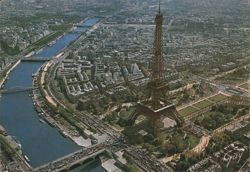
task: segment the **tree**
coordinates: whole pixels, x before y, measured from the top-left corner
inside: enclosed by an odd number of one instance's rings
[[[152,134],[148,134],[144,137],[144,141],[147,142],[152,141],[154,138]]]
[[[183,171],[187,170],[190,165],[190,163],[185,160],[183,161],[179,161],[181,162],[177,163],[176,167],[176,171]]]

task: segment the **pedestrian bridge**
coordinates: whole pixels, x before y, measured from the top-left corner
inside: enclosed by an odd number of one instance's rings
[[[15,87],[4,89],[0,89],[0,94],[9,94],[13,93],[20,92],[30,91],[37,88],[38,87],[29,87],[21,86],[17,86]]]

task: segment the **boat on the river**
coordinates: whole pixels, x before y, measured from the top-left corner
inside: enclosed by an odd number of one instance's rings
[[[39,121],[44,124],[46,124],[46,122],[41,118],[39,118]]]
[[[51,41],[50,43],[46,44],[50,47],[56,43],[56,40]]]
[[[36,73],[34,73],[33,72],[32,77],[35,77],[36,75]]]
[[[59,130],[59,132],[63,137],[68,138],[69,138],[69,137],[65,131]]]
[[[25,160],[28,162],[30,162],[30,160],[25,154],[24,156]]]

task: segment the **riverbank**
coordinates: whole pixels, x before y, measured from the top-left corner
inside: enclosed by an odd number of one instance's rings
[[[11,71],[15,69],[15,68],[21,61],[22,60],[18,60],[15,64],[14,62],[14,66],[13,64],[8,71],[6,73],[4,77],[0,82],[0,88],[2,88]]]
[[[46,63],[38,70],[37,75],[37,76],[32,80],[37,82],[33,82],[33,87],[35,88],[39,88],[40,93],[35,93],[40,95],[43,100],[44,98],[43,103],[38,103],[39,101],[35,99],[38,96],[33,96],[34,98],[33,99],[34,105],[42,111],[42,116],[48,123],[54,127],[58,128],[60,133],[65,137],[68,137],[78,145],[83,147],[87,147],[92,145],[91,143],[91,139],[86,139],[80,135],[80,132],[75,128],[72,129],[72,127],[67,120],[61,117],[58,116],[60,115],[54,115],[61,112],[57,109],[60,109],[61,103],[54,99],[54,98],[49,87],[49,84],[45,82],[48,75],[47,75],[53,65],[66,57],[63,51],[68,47],[66,47],[62,49],[58,55],[52,57],[50,61]],[[92,32],[98,27],[98,23],[92,25],[85,33]],[[48,105],[44,107],[40,106],[42,104],[46,104]],[[82,25],[86,20],[87,22],[87,18],[81,22]],[[80,36],[77,40],[71,43],[71,44],[77,41],[82,37]],[[51,108],[50,113],[47,113],[49,108],[50,110]],[[65,108],[62,104],[61,108]],[[55,116],[57,116],[56,118],[55,120]]]
[[[9,166],[7,165],[13,163],[19,168],[21,168],[26,171],[31,171],[32,167],[29,165],[28,161],[29,161],[27,156],[23,154],[22,150],[21,149],[21,145],[16,139],[16,138],[7,134],[4,135],[0,134],[0,143],[3,150],[6,153],[5,156],[12,155],[13,160],[9,159],[10,160],[5,159],[5,164],[0,164],[5,166],[5,168]],[[16,169],[9,169],[11,171]],[[1,126],[0,126],[0,127],[4,128]],[[0,170],[1,172],[1,167]]]
[[[36,109],[39,114],[40,119],[44,119],[47,123],[53,127],[56,127],[59,131],[59,132],[62,136],[70,139],[78,145],[78,146],[87,147],[91,145],[91,140],[87,139],[84,139],[76,129],[72,129],[68,123],[62,119],[57,120],[54,118],[59,118],[54,110],[49,107],[51,106],[47,106],[48,103],[55,107],[56,108],[57,107],[57,103],[50,97],[46,90],[44,90],[42,87],[45,81],[45,73],[46,73],[49,62],[48,63],[44,65],[38,70],[37,74],[33,79],[33,87],[36,88],[41,88],[39,89],[35,89],[33,91],[33,95],[32,99],[33,99],[35,109]],[[40,89],[43,89],[42,92]]]

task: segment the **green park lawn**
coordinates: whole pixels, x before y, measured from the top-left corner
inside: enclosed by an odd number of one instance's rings
[[[227,96],[220,94],[218,94],[214,96],[209,98],[209,100],[215,102],[216,103],[223,100],[227,98]]]
[[[249,91],[250,91],[250,82],[247,82],[247,83],[240,85],[240,87]]]
[[[188,136],[188,141],[190,145],[190,149],[194,148],[199,142],[200,140],[198,137],[193,134],[189,133]]]
[[[194,106],[200,109],[203,109],[207,107],[213,105],[211,104],[215,104],[207,100],[202,100],[204,101],[201,101],[193,105]]]
[[[178,111],[181,116],[184,117],[193,113],[199,110],[191,106],[189,106],[185,108]]]

